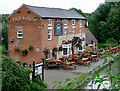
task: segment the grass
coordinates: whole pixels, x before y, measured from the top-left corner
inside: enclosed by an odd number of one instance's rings
[[[103,47],[105,43],[103,42],[99,42],[98,45],[98,49],[104,48]]]

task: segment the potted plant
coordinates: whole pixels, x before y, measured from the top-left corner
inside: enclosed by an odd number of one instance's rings
[[[21,53],[23,56],[27,55],[28,51],[29,50],[23,49],[21,52]]]
[[[27,49],[32,50],[33,48],[33,46],[29,46],[29,48]]]
[[[88,54],[85,54],[85,57],[88,57]]]
[[[59,48],[59,51],[63,51],[61,50],[63,49],[61,45]]]
[[[20,50],[21,49],[17,47],[16,46],[15,51],[19,52]]]
[[[44,52],[46,56],[48,53],[49,55],[50,51],[49,49],[45,49],[43,52]]]
[[[53,54],[52,52],[53,56],[55,56],[55,52],[59,51],[58,50],[56,47],[54,48],[53,49]]]

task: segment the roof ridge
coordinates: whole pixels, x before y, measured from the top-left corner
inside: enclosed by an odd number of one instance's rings
[[[68,11],[72,11],[72,10],[60,8],[50,7],[44,7],[36,6],[24,4],[22,5],[33,7],[38,8],[42,8],[55,9],[59,9]]]

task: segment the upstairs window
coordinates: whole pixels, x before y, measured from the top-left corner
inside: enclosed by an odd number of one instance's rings
[[[75,19],[72,20],[72,25],[75,25]]]
[[[80,27],[80,36],[82,33],[82,27]]]
[[[52,30],[50,28],[48,31],[48,40],[52,40]]]
[[[82,25],[82,20],[80,20],[80,25]]]
[[[67,28],[64,28],[64,37],[67,37]]]
[[[23,38],[23,30],[18,30],[17,33],[17,38],[20,38],[18,39]]]
[[[52,19],[48,19],[48,26],[52,26]]]
[[[75,36],[75,28],[72,28],[72,36]]]
[[[64,19],[64,25],[67,25],[67,19]]]

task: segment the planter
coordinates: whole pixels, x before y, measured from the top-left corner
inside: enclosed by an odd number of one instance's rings
[[[33,48],[33,46],[29,46],[29,48],[27,49],[32,50]]]
[[[20,48],[16,47],[18,48],[15,48],[15,51],[18,52],[20,51]]]
[[[24,48],[21,52],[21,53],[23,56],[27,55],[28,51],[25,49]]]

